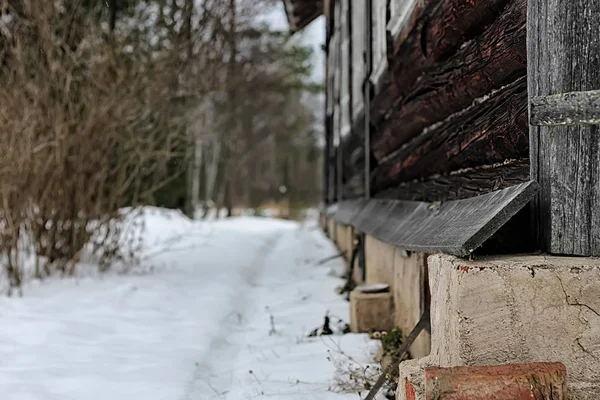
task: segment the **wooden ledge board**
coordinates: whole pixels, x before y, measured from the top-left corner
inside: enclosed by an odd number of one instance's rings
[[[333,216],[333,219],[337,222],[344,225],[350,225],[354,219],[362,210],[368,201],[364,199],[356,199],[352,200],[346,200],[339,203],[339,206],[336,212]]]
[[[440,203],[378,199],[369,200],[355,216],[349,220],[350,224],[362,232],[392,246],[409,251],[416,251],[428,253],[444,253],[459,256],[467,256],[480,246],[532,200],[539,188],[536,182],[531,181],[497,191],[471,198]],[[343,203],[337,212],[346,222],[354,209],[350,203]]]

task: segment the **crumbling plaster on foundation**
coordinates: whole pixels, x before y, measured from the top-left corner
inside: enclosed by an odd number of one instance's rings
[[[469,261],[449,256],[436,255],[429,258],[430,276],[432,295],[432,360],[441,366],[505,364],[538,361],[561,361],[567,365],[572,388],[591,386],[600,388],[600,314],[600,259],[539,256],[519,256],[484,258]],[[578,395],[574,398],[587,398]]]

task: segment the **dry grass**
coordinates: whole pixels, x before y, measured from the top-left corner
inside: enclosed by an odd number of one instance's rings
[[[327,339],[323,339],[329,348],[327,359],[331,362],[335,369],[334,380],[329,390],[336,393],[347,393],[362,394],[367,393],[378,378],[381,373],[381,369],[373,365],[364,365],[360,363],[343,351],[339,345],[331,337],[327,337]]]

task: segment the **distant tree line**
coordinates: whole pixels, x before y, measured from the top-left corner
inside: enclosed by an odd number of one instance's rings
[[[251,0],[15,0],[0,0],[0,259],[12,288],[21,285],[24,250],[33,251],[36,276],[42,277],[56,271],[71,274],[86,244],[93,242],[93,248],[101,257],[101,268],[108,268],[114,260],[125,256],[118,242],[126,207],[150,204],[184,208],[187,212],[210,202],[231,207],[235,204],[256,205],[275,197],[283,184],[298,203],[316,202],[318,190],[318,151],[315,113],[307,101],[321,89],[310,82],[310,51],[288,35],[270,30],[258,17],[270,4]]]
[[[311,81],[312,48],[299,45],[297,38],[291,38],[289,34],[271,30],[267,24],[256,22],[262,10],[260,2],[226,0],[212,3],[223,11],[214,23],[209,37],[219,43],[219,51],[212,74],[204,77],[217,86],[193,108],[191,123],[188,128],[193,145],[188,160],[187,175],[166,190],[178,192],[177,198],[163,191],[158,196],[166,201],[160,205],[181,207],[190,215],[201,206],[205,208],[211,205],[218,208],[238,206],[255,208],[267,201],[279,201],[284,197],[298,206],[312,204],[318,202],[320,153],[317,143],[321,128],[319,98],[321,87]],[[285,188],[284,196],[280,191]]]

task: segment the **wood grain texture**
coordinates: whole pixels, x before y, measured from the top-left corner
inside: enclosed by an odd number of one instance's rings
[[[368,200],[362,199],[357,199],[355,200],[346,200],[339,203],[336,211],[333,215],[333,219],[338,223],[346,225],[350,225],[354,219],[360,212],[364,207],[367,204]]]
[[[600,125],[600,90],[593,90],[591,91],[575,92],[545,96],[536,97],[531,100],[530,123],[536,126],[557,126],[562,125],[566,126],[583,125]]]
[[[445,0],[441,2],[429,0],[420,1],[413,7],[411,15],[405,22],[398,36],[392,38],[391,47],[389,51],[389,71],[386,83],[374,98],[372,105],[373,122],[378,125],[396,104],[401,101],[406,92],[419,76],[435,65],[446,60],[456,53],[462,44],[480,35],[492,22],[498,18],[506,6],[512,0]]]
[[[481,37],[466,44],[451,58],[429,70],[418,79],[394,109],[393,113],[380,128],[378,133],[372,137],[372,149],[376,158],[380,160],[420,133],[427,127],[469,106],[475,100],[505,85],[526,74],[526,13],[525,0],[515,0]]]
[[[404,250],[431,253],[441,252],[458,256],[467,256],[478,248],[527,204],[536,193],[538,186],[535,182],[529,182],[487,194],[467,199],[438,203],[374,199],[370,200],[351,222],[358,230],[383,242]]]
[[[527,120],[527,81],[523,77],[464,110],[451,116],[447,120],[424,131],[418,136],[387,157],[372,173],[372,187],[377,192],[404,181],[409,181],[422,177],[448,173],[455,170],[499,163],[505,160],[527,157],[529,153],[529,132]]]
[[[550,127],[531,127],[530,141],[531,157],[531,177],[539,182],[541,190],[536,202],[534,215],[540,246],[544,250],[555,254],[593,256],[600,256],[600,153],[600,132],[598,126],[572,126]],[[581,91],[600,89],[600,25],[597,20],[600,13],[600,2],[584,0],[528,0],[528,52],[529,60],[528,71],[530,96],[534,97]]]
[[[356,215],[351,222],[354,227],[359,228],[362,233],[367,233],[372,231],[384,223],[396,202],[395,200],[381,199],[371,199],[362,209],[360,213]]]
[[[447,175],[438,175],[421,180],[416,180],[408,182],[404,182],[380,192],[376,193],[375,198],[433,202],[463,199],[485,194],[529,181],[529,175],[530,171],[529,160],[525,158],[506,162],[499,165],[479,167],[460,171]]]

